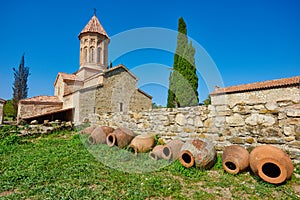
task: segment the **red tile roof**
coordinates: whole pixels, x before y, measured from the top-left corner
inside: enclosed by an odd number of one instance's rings
[[[225,88],[220,88],[216,87],[214,91],[211,94],[211,95],[215,95],[227,93],[234,93],[248,91],[262,90],[267,89],[284,87],[291,86],[295,85],[296,86],[300,84],[300,76],[296,76],[296,77],[285,78],[260,82],[253,83],[240,85],[227,87]]]
[[[79,38],[81,34],[86,33],[98,33],[103,35],[107,37],[108,38],[109,38],[105,30],[96,16],[95,14],[90,20],[88,23],[84,28],[79,35]]]
[[[60,104],[63,102],[56,96],[36,96],[34,97],[20,100],[21,103],[43,103],[56,104]]]
[[[74,108],[65,108],[67,109],[63,109],[51,111],[41,114],[31,116],[22,118],[23,119],[27,120],[39,117],[43,117],[43,116],[55,114],[65,112],[74,110]]]

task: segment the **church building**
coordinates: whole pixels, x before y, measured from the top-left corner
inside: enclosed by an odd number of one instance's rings
[[[43,120],[53,120],[58,119],[72,121],[79,124],[87,120],[90,114],[94,114],[108,112],[122,112],[135,111],[150,110],[152,105],[152,97],[138,88],[137,85],[138,78],[121,64],[108,69],[108,46],[110,42],[110,38],[106,32],[95,14],[80,33],[78,37],[80,41],[80,59],[79,70],[71,74],[59,72],[54,83],[54,96],[38,96],[21,100],[18,109],[18,121],[23,120],[27,121],[36,120],[43,123]]]

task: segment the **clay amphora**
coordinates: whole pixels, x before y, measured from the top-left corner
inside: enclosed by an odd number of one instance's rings
[[[119,147],[119,148],[123,148],[127,146],[132,140],[135,136],[135,134],[130,130],[126,128],[118,128],[116,129],[106,137],[106,141],[108,145],[109,146],[111,147],[115,145]]]
[[[89,134],[89,135],[93,132],[96,127],[97,126],[90,126],[81,131],[81,134]]]
[[[264,146],[259,146],[254,149],[250,154],[250,161],[249,159],[251,169],[253,172],[265,181],[274,184],[278,184],[282,183],[288,179],[290,179],[293,173],[294,167],[291,160],[287,154],[282,150],[274,146],[268,145],[262,145]]]
[[[149,157],[154,160],[158,160],[162,158],[162,153],[164,146],[162,145],[157,145],[157,147],[156,145],[150,153],[149,152]]]
[[[101,126],[98,126],[98,127],[94,129],[92,133],[89,135],[88,139],[90,144],[102,144],[106,143],[106,134],[103,130]]]
[[[206,142],[199,139],[194,139],[196,140],[190,140],[188,141],[182,146],[179,158],[180,163],[187,168],[189,168],[195,165],[196,167],[204,169],[208,169],[208,168],[212,167],[216,160],[217,155],[216,152],[215,148],[212,142]]]
[[[177,139],[178,140],[173,140],[166,144],[163,148],[162,154],[162,158],[168,161],[173,161],[178,159],[183,142],[182,141]]]
[[[238,145],[232,145],[225,147],[222,157],[222,165],[225,171],[231,174],[236,174],[243,171],[247,169],[249,165],[249,155],[248,151],[244,148]]]
[[[137,155],[137,153],[142,153],[149,152],[152,148],[154,145],[154,139],[152,135],[148,135],[144,134],[143,135],[139,135],[134,138],[131,142],[129,146],[131,148],[134,150],[135,155]]]

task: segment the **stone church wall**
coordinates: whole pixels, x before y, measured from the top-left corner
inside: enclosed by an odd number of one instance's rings
[[[98,89],[96,93],[96,113],[115,112],[121,112],[119,111],[127,112],[132,109],[137,110],[141,110],[145,109],[149,110],[151,107],[151,98],[139,92],[137,88],[137,81],[135,77],[134,77],[122,67],[114,70],[107,73],[103,83],[103,87]]]
[[[18,116],[22,116],[23,119],[39,115],[41,115],[52,112],[62,109],[62,103],[46,103],[35,102],[31,103],[19,103],[18,109]]]
[[[220,99],[225,97],[227,100],[221,104],[212,96],[212,105],[172,109],[165,108],[142,112],[128,112],[104,113],[97,116],[97,120],[99,124],[117,127],[127,127],[133,130],[137,133],[152,133],[160,135],[166,141],[177,138],[184,140],[192,138],[205,138],[214,141],[217,150],[222,151],[224,147],[233,144],[238,144],[250,149],[262,144],[269,144],[277,146],[287,151],[295,162],[300,162],[300,115],[299,92],[299,88],[296,87],[292,88],[273,89],[250,92],[220,95],[216,98]],[[253,97],[249,102],[247,95]],[[260,96],[265,95],[266,101]]]
[[[130,99],[130,106],[129,110],[132,111],[136,111],[151,110],[152,106],[152,97],[148,96],[147,96],[141,92],[142,91],[136,89]]]

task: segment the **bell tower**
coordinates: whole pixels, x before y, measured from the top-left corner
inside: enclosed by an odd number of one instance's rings
[[[98,19],[96,15],[96,9],[93,16],[88,23],[80,33],[78,37],[80,41],[80,69],[85,68],[87,68],[102,71],[107,69],[108,65],[108,45],[110,41],[110,40],[106,32]]]

